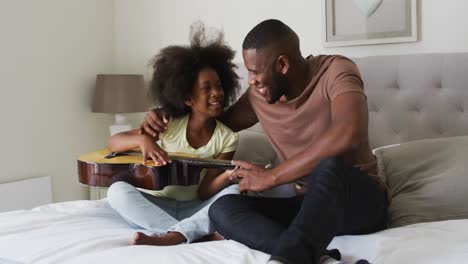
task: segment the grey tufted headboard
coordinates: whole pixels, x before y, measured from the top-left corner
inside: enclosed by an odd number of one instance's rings
[[[369,134],[372,147],[376,147],[418,139],[464,135],[468,135],[468,53],[448,53],[444,54],[421,54],[390,56],[381,56],[358,58],[353,59],[360,69],[368,98],[369,116]]]
[[[369,117],[369,129],[370,143],[373,148],[417,139],[463,135],[468,135],[468,53],[447,53],[443,54],[420,54],[366,57],[353,59],[360,69],[364,83],[366,93],[368,97]],[[247,72],[243,64],[239,63],[239,72],[244,91],[247,84]],[[257,125],[249,129],[255,131],[261,131],[261,126]]]

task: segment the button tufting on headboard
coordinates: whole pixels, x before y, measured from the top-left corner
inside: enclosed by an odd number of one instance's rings
[[[427,138],[468,135],[468,114],[465,114],[465,109],[468,109],[468,53],[448,53],[444,54],[420,54],[385,56],[378,56],[359,58],[354,59],[361,72],[364,83],[364,88],[368,98],[369,120],[369,134],[371,146],[376,147],[412,140]],[[247,88],[248,74],[243,64],[239,63],[239,73],[243,92]],[[261,126],[257,125],[249,130],[262,131]]]
[[[372,147],[377,147],[409,140],[447,136],[468,135],[468,115],[463,114],[468,106],[468,53],[448,53],[446,54],[421,54],[365,57],[353,59],[360,69],[368,98],[369,118],[369,134]]]

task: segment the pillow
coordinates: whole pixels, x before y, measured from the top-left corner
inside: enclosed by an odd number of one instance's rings
[[[384,179],[392,194],[393,199],[389,209],[389,227],[397,227],[415,223],[453,219],[468,218],[468,136],[459,137],[419,140],[385,148],[380,148],[375,151],[379,164],[379,173]]]
[[[244,160],[265,165],[269,164],[274,165],[278,164],[278,160],[274,150],[260,126],[258,125],[239,132],[239,142],[234,159]],[[248,194],[252,196],[275,197],[290,197],[295,195],[293,184],[284,184],[263,192],[249,192]]]
[[[274,150],[263,132],[251,129],[247,129],[242,131],[238,132],[239,136],[239,140],[237,149],[235,154],[234,159],[243,160],[247,161],[266,165],[269,164],[274,165],[276,158],[276,154]]]

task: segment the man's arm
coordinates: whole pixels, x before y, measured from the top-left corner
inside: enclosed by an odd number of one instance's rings
[[[165,112],[160,108],[156,108],[148,111],[145,117],[145,119],[140,126],[139,130],[139,134],[145,134],[152,137],[156,140],[157,135],[166,131],[168,123],[168,119]]]
[[[258,121],[257,117],[251,105],[249,98],[248,99],[249,88],[239,99],[220,116],[219,120],[235,132],[237,132],[255,125]]]
[[[327,157],[338,156],[358,147],[362,138],[364,133],[367,133],[368,125],[368,113],[366,99],[363,94],[356,92],[347,92],[336,97],[331,103],[331,125],[321,136],[310,145],[302,151],[289,159],[271,171],[273,183],[273,186],[291,182],[303,177],[310,173],[321,160]]]
[[[258,120],[254,111],[251,106],[250,101],[248,98],[248,89],[240,98],[219,117],[219,120],[235,132],[248,128],[256,124]],[[140,126],[139,134],[146,134],[155,138],[158,133],[166,132],[168,120],[169,120],[164,112],[161,108],[156,108],[147,112],[145,119]]]
[[[339,156],[359,146],[363,133],[367,133],[368,113],[366,99],[364,95],[358,92],[347,92],[337,96],[331,103],[332,123],[328,129],[316,140],[302,151],[284,162],[274,169],[266,169],[248,162],[242,161],[232,161],[233,164],[242,168],[235,170],[230,176],[231,180],[238,178],[241,192],[248,190],[257,191],[263,191],[279,185],[292,182],[309,174],[322,159],[333,156]]]

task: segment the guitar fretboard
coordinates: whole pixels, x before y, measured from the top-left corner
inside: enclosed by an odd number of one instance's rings
[[[172,160],[187,164],[208,168],[214,168],[233,169],[236,167],[230,163],[232,162],[229,160],[207,159],[192,157],[188,155],[174,154],[168,156]],[[122,156],[142,156],[142,153],[138,151],[128,151],[124,152],[112,152],[105,156],[105,159],[111,159],[115,157]]]

